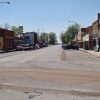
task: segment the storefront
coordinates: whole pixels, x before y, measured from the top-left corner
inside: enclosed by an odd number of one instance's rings
[[[89,34],[88,34],[84,36],[83,39],[83,47],[85,50],[89,50]]]
[[[77,37],[78,46],[81,48],[83,48],[83,47],[82,34],[80,32]]]

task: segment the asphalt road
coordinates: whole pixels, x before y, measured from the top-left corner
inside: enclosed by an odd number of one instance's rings
[[[70,51],[61,49],[61,46],[49,46],[51,47],[41,49],[39,50],[31,51],[27,51],[13,52],[0,54],[0,96],[1,100],[23,100],[31,100],[68,100],[100,100],[100,59],[80,51],[68,50]]]

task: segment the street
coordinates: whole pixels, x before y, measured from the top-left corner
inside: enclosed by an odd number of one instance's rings
[[[100,100],[100,58],[96,58],[96,57],[83,52],[79,50],[63,50],[60,45],[55,45],[57,46],[52,46],[45,48],[37,50],[32,51],[21,51],[5,53],[1,53],[0,56],[0,100],[22,100],[23,97],[23,100]]]

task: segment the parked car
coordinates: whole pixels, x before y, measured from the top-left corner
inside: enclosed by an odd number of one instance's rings
[[[35,49],[40,49],[40,45],[39,44],[35,44]]]
[[[66,50],[67,44],[62,44],[62,48]]]
[[[75,45],[71,44],[66,44],[61,47],[66,50],[67,49],[68,50],[72,49],[75,50],[79,50],[79,47]]]
[[[35,50],[36,49],[37,49],[35,42],[34,44],[30,44],[28,45],[29,49]]]
[[[29,44],[21,44],[17,46],[16,47],[17,52],[18,51],[25,50],[33,50],[34,49],[33,45]]]

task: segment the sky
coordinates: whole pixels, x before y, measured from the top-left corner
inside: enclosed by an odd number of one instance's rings
[[[60,34],[66,30],[69,25],[73,24],[73,22],[68,23],[70,22],[67,21],[72,21],[76,22],[82,26],[80,27],[86,27],[92,24],[97,18],[97,14],[100,13],[100,0],[0,0],[0,2],[10,1],[12,3],[10,4],[4,4],[0,3],[0,25],[5,25],[3,24],[7,23],[12,26],[14,25],[17,26],[23,26],[24,28],[24,32],[28,32],[35,31],[37,32],[39,28],[40,33],[41,32],[54,32],[57,34],[58,40],[59,41],[60,41],[59,38]]]

